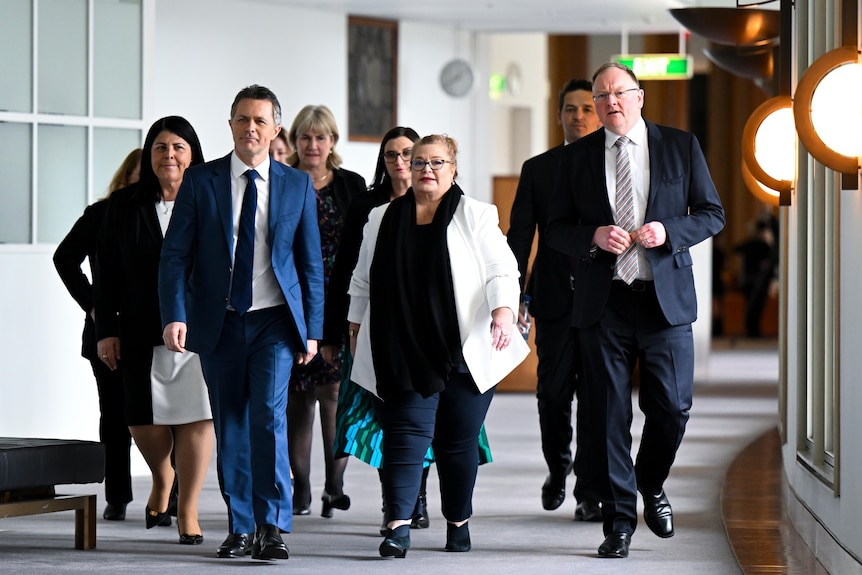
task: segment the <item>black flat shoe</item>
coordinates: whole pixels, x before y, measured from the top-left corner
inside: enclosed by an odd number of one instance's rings
[[[253,534],[240,533],[238,534],[229,534],[222,544],[218,547],[217,554],[217,558],[236,558],[251,554],[253,545]]]
[[[105,508],[103,515],[103,519],[111,521],[121,521],[125,519],[126,515],[126,509],[127,505],[124,503],[118,504],[108,503]]]
[[[252,552],[252,558],[268,560],[283,559],[285,560],[289,558],[289,551],[280,534],[280,530],[277,526],[270,524],[265,524],[258,527],[255,537]]]
[[[172,523],[170,515],[168,515],[167,511],[163,512],[157,512],[151,509],[147,503],[145,510],[145,521],[146,529],[150,529],[156,526],[171,526]]]
[[[410,525],[406,524],[389,531],[379,548],[380,557],[404,558],[410,546]]]
[[[445,547],[445,551],[450,552],[467,552],[471,550],[471,543],[468,525],[468,521],[460,526],[455,526],[455,524],[447,522],[447,538]]]
[[[322,507],[321,516],[325,518],[331,518],[333,515],[333,509],[348,510],[351,504],[350,498],[345,494],[334,496],[324,491],[321,498],[323,503]]]
[[[608,535],[598,549],[598,557],[603,558],[624,558],[628,557],[631,538],[630,533],[616,532]]]

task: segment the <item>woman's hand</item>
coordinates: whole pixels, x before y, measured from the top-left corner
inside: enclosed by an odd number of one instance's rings
[[[100,360],[113,372],[117,369],[120,358],[120,341],[118,337],[108,337],[97,341],[97,349]]]
[[[349,348],[351,356],[354,358],[356,349],[358,333],[360,328],[360,324],[354,323],[349,323],[348,336],[349,334]]]
[[[513,334],[517,333],[517,329],[515,323],[515,312],[511,309],[507,307],[500,307],[492,311],[491,333],[492,337],[492,345],[496,351],[502,350],[509,346]]]

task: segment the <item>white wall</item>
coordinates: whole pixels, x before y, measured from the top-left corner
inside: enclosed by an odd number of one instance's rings
[[[282,105],[285,123],[289,125],[300,108],[307,104],[325,104],[333,110],[342,135],[338,147],[346,167],[371,179],[379,145],[349,141],[347,131],[346,14],[289,8],[262,1],[258,4],[233,0],[208,0],[203,21],[200,0],[153,0],[144,4],[150,50],[145,55],[145,73],[150,83],[143,99],[146,123],[171,113],[186,116],[199,134],[207,160],[227,154],[232,146],[227,120],[232,99],[241,88],[254,82],[274,89]],[[36,246],[0,246],[0,265],[4,279],[0,285],[0,339],[0,435],[98,439],[98,404],[94,381],[88,362],[79,356],[83,315],[58,278],[51,259],[55,245]],[[489,167],[487,105],[480,100],[487,82],[488,41],[454,28],[402,22],[399,28],[398,123],[414,127],[420,134],[447,133],[459,142],[459,181],[467,194],[489,202],[491,198]],[[472,94],[462,100],[446,96],[437,80],[443,64],[455,55],[476,63],[476,81]]]

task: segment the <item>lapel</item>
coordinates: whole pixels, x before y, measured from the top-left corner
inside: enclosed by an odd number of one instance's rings
[[[140,218],[148,235],[152,240],[155,245],[160,250],[163,238],[154,202],[150,199],[144,199],[141,195],[136,203],[136,207],[139,213]]]
[[[607,179],[605,173],[605,128],[601,128],[593,134],[597,134],[594,138],[595,144],[588,148],[588,153],[591,156],[587,164],[591,168],[593,181],[596,182],[595,189],[604,191],[600,195],[599,201],[606,221],[612,223],[615,221],[615,216],[610,204],[607,186]]]
[[[276,227],[285,197],[284,191],[286,187],[286,171],[283,165],[271,160],[270,165],[269,198],[268,221],[270,237],[274,236]]]
[[[648,128],[648,148],[650,167],[650,178],[646,210],[648,215],[656,201],[657,192],[659,188],[660,175],[664,157],[663,135],[656,125],[645,120]]]
[[[233,228],[230,165],[231,153],[215,162],[211,181],[216,205],[229,254],[233,253]]]

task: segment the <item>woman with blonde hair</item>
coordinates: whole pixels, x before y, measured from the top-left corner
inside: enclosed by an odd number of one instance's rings
[[[347,510],[350,506],[350,498],[343,492],[343,480],[347,458],[334,459],[334,445],[337,404],[345,346],[327,347],[307,365],[294,365],[289,388],[288,413],[288,448],[294,481],[293,508],[295,515],[310,515],[311,494],[310,477],[310,463],[315,404],[319,403],[325,462],[325,486],[321,496],[322,504],[321,517],[332,517],[333,509]],[[346,217],[353,198],[366,194],[366,182],[360,175],[341,167],[342,160],[335,147],[340,137],[335,119],[328,107],[321,105],[307,105],[299,111],[288,132],[288,140],[293,151],[287,159],[287,164],[310,174],[317,197],[321,244],[324,267],[324,287],[328,290],[329,280],[335,261]]]

